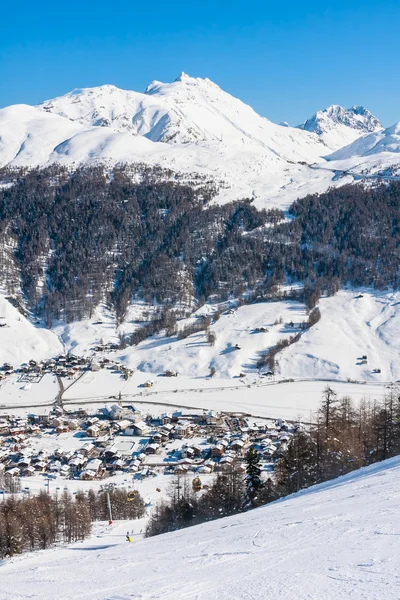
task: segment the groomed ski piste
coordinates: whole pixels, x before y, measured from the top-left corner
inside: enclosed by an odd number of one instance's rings
[[[269,597],[278,600],[397,600],[400,596],[400,534],[398,523],[400,496],[400,456],[303,491],[253,511],[148,539],[142,539],[140,521],[123,521],[110,526],[103,524],[94,525],[93,536],[83,542],[5,560],[0,565],[0,600],[51,600],[58,599],[129,600],[133,599],[194,600],[264,600]],[[126,531],[134,529],[133,544],[125,540]]]

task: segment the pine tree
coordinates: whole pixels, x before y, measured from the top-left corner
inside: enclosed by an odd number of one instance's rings
[[[316,446],[311,437],[306,433],[298,430],[293,436],[287,449],[277,467],[278,480],[283,489],[284,494],[290,494],[318,482],[318,456]]]
[[[252,507],[257,505],[258,496],[263,484],[261,477],[260,455],[252,445],[246,455],[246,475],[247,473],[246,481],[247,503]]]

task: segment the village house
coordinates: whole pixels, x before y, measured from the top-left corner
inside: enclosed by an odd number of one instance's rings
[[[92,457],[96,452],[96,448],[94,444],[90,442],[85,442],[80,449],[80,453],[84,456],[88,457]]]
[[[100,435],[101,431],[99,427],[95,424],[90,426],[89,426],[86,431],[87,436],[93,438],[98,438]]]
[[[128,428],[132,428],[133,423],[129,420],[125,420],[127,419],[119,421],[114,422],[114,426],[116,431],[119,432],[123,432]]]
[[[0,420],[0,435],[8,435],[10,432],[10,426],[8,421],[4,420]]]
[[[147,424],[143,421],[139,421],[137,422],[132,424],[132,428],[134,432],[135,435],[139,436],[143,436],[149,433],[149,428]]]
[[[85,479],[89,480],[101,477],[104,471],[104,467],[102,461],[99,459],[91,459],[86,465],[84,470],[80,473],[80,479],[86,480]]]
[[[221,457],[224,455],[225,451],[225,447],[223,444],[219,443],[218,443],[211,449],[211,453],[213,457]]]
[[[160,447],[159,444],[153,443],[147,445],[145,450],[146,454],[156,454],[158,451]]]
[[[87,458],[79,454],[77,454],[70,460],[68,464],[72,473],[76,473],[82,470],[83,470],[86,465],[87,461]]]
[[[175,427],[173,431],[175,438],[180,439],[188,437],[191,433],[191,429],[192,429],[191,423],[184,421],[179,421],[178,423]]]
[[[243,440],[239,439],[235,439],[237,440],[233,440],[230,446],[230,448],[234,451],[239,454],[243,454],[244,448],[244,444]]]
[[[69,428],[67,424],[62,424],[56,428],[56,432],[57,434],[66,433],[69,431]]]

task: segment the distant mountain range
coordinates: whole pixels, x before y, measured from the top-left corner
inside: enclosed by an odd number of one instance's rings
[[[338,179],[334,161],[340,160],[340,169],[373,174],[388,169],[393,175],[400,171],[398,124],[384,131],[378,119],[363,107],[345,108],[335,105],[318,112],[300,126],[278,125],[259,115],[249,106],[225,92],[209,79],[194,78],[183,73],[172,83],[152,82],[143,93],[123,90],[111,85],[78,89],[34,107],[26,105],[15,105],[0,110],[0,166],[42,166],[56,162],[72,166],[80,164],[141,162],[188,174],[195,172],[213,177],[220,189],[218,199],[222,201],[251,196],[259,206],[286,206],[297,197],[351,180],[352,174]]]

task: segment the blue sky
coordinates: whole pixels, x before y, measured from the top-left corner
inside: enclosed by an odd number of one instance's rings
[[[33,104],[64,93],[76,87],[89,87],[109,83],[128,89],[143,90],[153,80],[172,81],[182,70],[194,76],[209,77],[227,91],[253,106],[260,113],[275,121],[287,120],[292,124],[298,124],[317,110],[333,103],[345,105],[363,104],[389,125],[400,119],[399,91],[400,44],[399,40],[400,2],[380,0],[321,2],[206,0],[135,1],[116,0],[107,2],[88,0],[70,0],[65,3],[42,1],[15,0],[2,7],[0,43],[0,106],[16,103]]]

